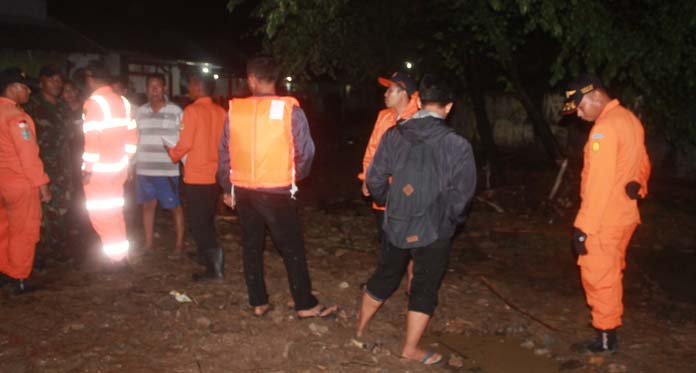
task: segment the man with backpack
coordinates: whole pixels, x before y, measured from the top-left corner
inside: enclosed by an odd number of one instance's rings
[[[439,288],[447,268],[452,237],[457,226],[464,221],[466,208],[474,194],[476,181],[475,161],[470,143],[446,125],[445,118],[452,108],[454,97],[445,80],[429,74],[421,80],[419,105],[421,109],[410,119],[388,130],[383,137],[366,175],[366,183],[373,198],[379,204],[387,204],[383,226],[389,244],[380,255],[377,269],[368,281],[364,292],[356,334],[358,339],[362,337],[367,324],[384,302],[398,288],[410,259],[414,260],[414,273],[408,307],[406,336],[401,354],[404,358],[430,365],[440,362],[443,357],[439,354],[418,348],[418,343],[437,305]]]

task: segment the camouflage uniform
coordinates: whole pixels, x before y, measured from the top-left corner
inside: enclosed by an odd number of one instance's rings
[[[60,100],[55,104],[48,102],[41,92],[32,95],[30,102],[25,105],[25,110],[35,120],[37,139],[40,150],[40,157],[44,164],[45,172],[49,175],[52,200],[48,203],[43,204],[43,217],[41,227],[41,238],[38,251],[63,254],[68,236],[67,212],[71,205],[72,195],[73,163],[71,157],[71,146],[75,131],[74,127],[68,118],[68,111],[66,105]]]

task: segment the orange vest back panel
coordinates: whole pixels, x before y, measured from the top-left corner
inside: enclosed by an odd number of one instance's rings
[[[231,100],[229,112],[229,143],[230,165],[230,180],[233,185],[248,188],[268,188],[288,186],[294,184],[294,146],[291,126],[293,106],[299,106],[298,101],[292,97],[255,96],[247,98]]]

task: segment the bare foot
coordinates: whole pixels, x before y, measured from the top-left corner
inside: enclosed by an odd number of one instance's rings
[[[254,308],[253,312],[255,316],[262,316],[266,315],[267,312],[269,312],[271,306],[269,305],[271,304],[266,304],[264,305],[258,306],[254,307]]]
[[[310,318],[314,317],[323,318],[334,316],[339,306],[335,305],[328,307],[319,304],[314,307],[310,309],[297,311],[298,318]]]

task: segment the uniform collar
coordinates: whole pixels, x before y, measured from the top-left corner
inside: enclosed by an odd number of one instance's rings
[[[620,105],[620,103],[618,99],[612,99],[602,110],[597,119],[598,120],[603,117],[607,113],[616,107]]]
[[[17,104],[15,101],[5,97],[0,97],[0,103],[3,104],[15,106],[17,106]]]
[[[201,97],[195,100],[194,103],[212,103],[212,98],[209,96],[203,96],[205,97]]]

